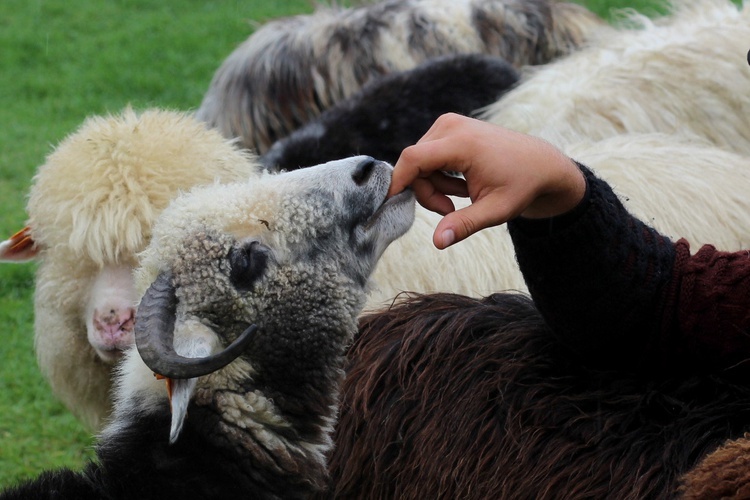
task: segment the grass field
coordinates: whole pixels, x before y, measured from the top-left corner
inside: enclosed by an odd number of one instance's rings
[[[130,103],[137,109],[154,106],[188,110],[197,107],[215,69],[227,54],[251,32],[251,21],[259,23],[274,17],[312,11],[312,4],[306,0],[244,1],[172,0],[126,0],[58,2],[39,0],[3,0],[0,4],[0,241],[25,224],[24,204],[32,176],[53,146],[79,125],[87,115],[117,112]],[[49,468],[67,466],[78,468],[91,454],[92,439],[51,395],[38,370],[33,354],[32,325],[33,264],[0,265],[0,488]],[[593,0],[581,2],[606,17],[612,8],[631,7],[651,15],[662,11],[658,2],[643,0]]]

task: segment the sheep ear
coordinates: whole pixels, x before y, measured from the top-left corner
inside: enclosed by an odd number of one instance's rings
[[[191,346],[192,341],[200,338],[216,340],[216,336],[210,332],[205,336],[187,335],[189,329],[184,329],[180,339],[174,339],[175,315],[177,301],[169,272],[163,272],[157,277],[143,296],[138,307],[134,332],[136,346],[143,361],[154,373],[173,379],[188,379],[210,374],[219,370],[241,355],[250,342],[257,327],[253,324],[227,347],[215,354],[208,352],[201,354]],[[205,330],[205,326],[195,323],[195,333]]]
[[[179,436],[186,418],[189,404],[197,384],[197,378],[190,378],[188,379],[170,379],[170,401],[171,413],[170,444],[175,443]],[[189,335],[180,339],[180,351],[182,355],[188,358],[202,358],[212,354],[211,342],[200,333],[197,334]],[[199,328],[198,332],[202,332]]]
[[[25,227],[0,244],[0,262],[13,262],[18,263],[30,261],[34,259],[38,253],[38,249],[30,234],[30,227]]]
[[[170,401],[171,413],[170,444],[175,443],[183,427],[187,414],[188,407],[196,387],[198,378],[191,378],[181,379],[170,379]],[[216,337],[208,331],[199,323],[193,321],[190,326],[183,327],[183,334],[178,338],[175,346],[183,357],[190,358],[204,358],[211,355],[214,349]]]
[[[170,444],[175,443],[178,438],[183,426],[187,413],[188,406],[197,383],[197,379],[176,379],[172,380],[171,407],[172,411],[170,435]]]

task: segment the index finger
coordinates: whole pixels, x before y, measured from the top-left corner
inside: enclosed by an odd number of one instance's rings
[[[456,146],[451,138],[443,138],[435,140],[420,142],[404,149],[394,167],[388,196],[401,192],[418,178],[428,177],[436,171],[447,170],[463,172],[465,168],[459,160],[460,149]]]

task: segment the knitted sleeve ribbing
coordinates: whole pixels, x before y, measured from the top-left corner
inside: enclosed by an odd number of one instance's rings
[[[694,255],[690,255],[689,244],[681,239],[676,246],[677,251],[672,279],[665,293],[664,315],[660,338],[653,348],[662,358],[675,358],[694,371],[721,370],[744,377],[750,372],[750,251],[728,252],[718,250],[710,245],[703,246]]]
[[[518,218],[508,223],[519,265],[535,303],[556,334],[589,364],[609,368],[641,368],[650,356],[654,340],[663,324],[664,292],[670,280],[675,258],[675,246],[670,240],[629,214],[610,187],[585,167],[579,165],[587,180],[587,193],[580,205],[570,213],[550,219],[537,220]]]

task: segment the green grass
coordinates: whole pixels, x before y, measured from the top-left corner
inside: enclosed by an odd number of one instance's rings
[[[137,0],[81,0],[73,2],[33,0],[3,0],[0,4],[0,240],[24,225],[26,196],[32,176],[52,147],[78,126],[87,115],[119,111],[131,102],[136,108],[155,106],[182,109],[196,109],[218,64],[250,33],[250,20],[261,22],[278,16],[310,11],[312,5],[306,0],[269,1]],[[66,466],[78,468],[91,454],[92,438],[53,396],[38,370],[33,353],[33,314],[32,305],[34,264],[0,265],[0,488],[45,469]]]
[[[24,206],[32,175],[54,145],[79,126],[87,115],[117,112],[130,103],[137,108],[155,106],[188,110],[197,107],[217,66],[251,31],[249,21],[261,22],[279,16],[312,11],[312,3],[306,0],[265,1],[165,0],[78,0],[74,2],[34,0],[1,0],[0,5],[0,241],[23,226],[25,219]],[[0,265],[0,481],[1,488],[46,469],[65,466],[79,468],[91,455],[92,438],[52,396],[37,367],[33,353],[33,319],[32,304],[34,264]],[[633,7],[647,14],[662,12],[658,1],[636,0],[592,0],[582,2],[604,16],[610,8]]]

